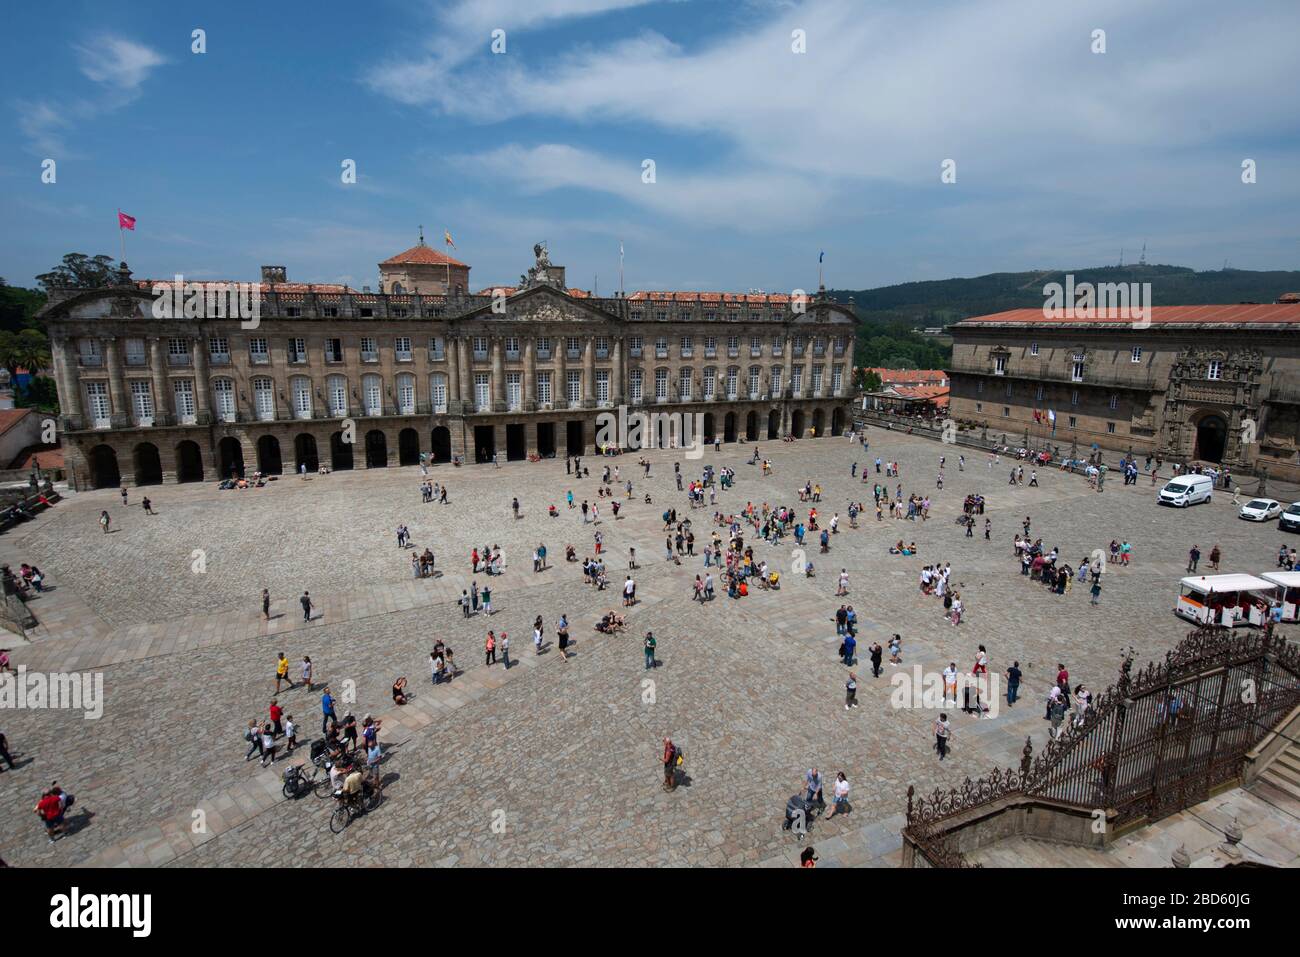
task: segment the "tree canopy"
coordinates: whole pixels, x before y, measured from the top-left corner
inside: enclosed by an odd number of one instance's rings
[[[114,270],[112,257],[100,254],[92,257],[79,253],[69,253],[64,255],[61,263],[49,272],[38,275],[36,279],[46,293],[56,288],[91,289],[111,285],[114,279]]]

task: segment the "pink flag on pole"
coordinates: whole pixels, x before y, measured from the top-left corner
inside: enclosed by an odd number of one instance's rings
[[[119,229],[122,229],[134,231],[136,221],[135,217],[129,215],[124,213],[119,210],[118,213],[119,225]]]

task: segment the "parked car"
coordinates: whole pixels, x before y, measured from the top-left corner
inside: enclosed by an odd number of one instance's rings
[[[1249,501],[1239,509],[1239,517],[1246,520],[1262,522],[1267,521],[1279,516],[1282,512],[1283,507],[1281,503],[1275,500],[1259,498]]]
[[[1296,502],[1289,505],[1279,517],[1279,529],[1289,531],[1300,532],[1300,502]]]
[[[1203,502],[1209,503],[1212,499],[1213,483],[1209,476],[1192,474],[1177,477],[1168,482],[1158,493],[1157,503],[1183,507]]]

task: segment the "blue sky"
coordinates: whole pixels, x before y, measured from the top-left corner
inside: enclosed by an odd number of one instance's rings
[[[448,228],[476,287],[516,281],[542,239],[575,286],[616,288],[620,239],[626,248],[626,288],[788,291],[816,286],[818,250],[826,249],[826,284],[844,289],[996,271],[1112,263],[1147,243],[1149,260],[1202,267],[1295,268],[1300,264],[1300,57],[1300,3],[1262,0],[1247,7],[1199,0],[764,2],[696,0],[510,0],[232,3],[67,3],[9,8],[0,47],[5,82],[0,87],[0,277],[26,285],[70,251],[117,254],[116,207],[139,218],[126,255],[137,276],[256,279],[260,264],[285,264],[292,280],[374,284],[378,261],[413,244],[420,224],[436,249]],[[191,53],[192,30],[206,30],[207,53]],[[57,182],[41,183],[42,160],[56,160]],[[1256,161],[1257,183],[1241,183],[1242,160]],[[341,183],[341,162],[356,161],[357,183]],[[956,183],[941,183],[941,163],[956,161]],[[1092,53],[1095,29],[1105,30],[1106,53]],[[643,160],[655,161],[655,182],[642,182]],[[505,31],[505,53],[490,50],[496,29]],[[804,31],[806,53],[793,52],[793,31]]]

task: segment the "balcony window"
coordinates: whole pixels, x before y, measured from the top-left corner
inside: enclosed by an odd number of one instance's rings
[[[488,359],[488,341],[486,337],[479,337],[477,336],[472,338],[472,344],[473,358],[480,361]]]
[[[107,429],[111,427],[111,409],[107,384],[102,381],[91,381],[86,383],[87,409],[95,429]]]
[[[378,362],[378,356],[375,341],[372,337],[362,337],[360,341],[360,357],[362,362]]]
[[[628,338],[629,348],[629,356],[636,358],[642,357],[643,345],[642,337],[638,336],[632,336]]]
[[[445,357],[443,342],[439,339],[435,337],[430,337],[428,348],[428,357],[430,361],[443,361]]]
[[[227,337],[211,337],[208,342],[210,363],[214,365],[228,365],[230,361],[230,355]]]
[[[168,342],[168,361],[170,366],[190,366],[191,360],[188,341],[183,338],[170,338]]]
[[[325,340],[324,354],[326,363],[341,363],[343,360],[343,352],[341,339],[337,338],[329,338]]]
[[[505,339],[505,356],[507,360],[517,360],[520,356],[520,350],[519,337],[511,336]]]
[[[267,341],[265,338],[253,338],[249,340],[249,349],[250,359],[253,364],[269,364],[270,360]]]
[[[655,343],[655,354],[656,358],[662,359],[668,357],[668,342],[666,337],[658,337]]]
[[[1077,359],[1072,362],[1071,380],[1075,382],[1082,382],[1084,378],[1084,362]]]
[[[307,362],[307,354],[305,344],[305,340],[301,338],[289,338],[288,343],[287,354],[290,363],[303,363]]]
[[[147,359],[144,340],[135,338],[125,340],[125,361],[128,366],[143,366],[147,364]]]
[[[576,359],[580,357],[581,351],[581,343],[578,337],[566,337],[566,354],[567,358]]]
[[[604,359],[608,357],[609,353],[609,341],[607,337],[597,337],[595,343],[595,352],[596,358]]]
[[[413,355],[411,347],[411,341],[409,337],[397,337],[394,342],[395,360],[399,362],[408,362],[412,361]]]

